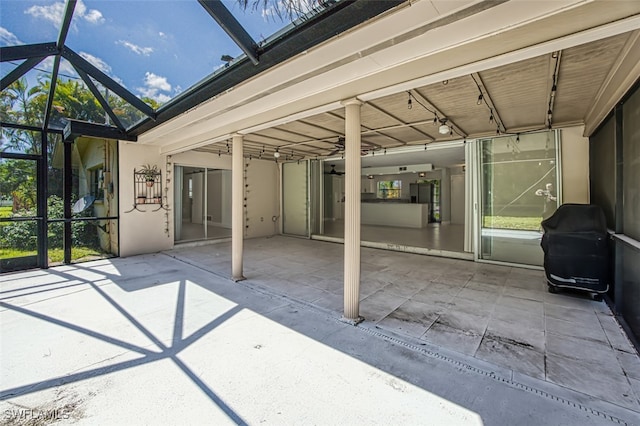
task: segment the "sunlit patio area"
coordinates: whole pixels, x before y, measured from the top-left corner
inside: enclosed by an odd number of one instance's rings
[[[366,321],[355,327],[340,321],[342,245],[282,237],[246,241],[246,280],[236,284],[228,278],[230,251],[228,243],[177,249],[168,252],[4,275],[1,282],[2,366],[1,409],[7,424],[22,424],[17,416],[51,415],[65,423],[93,424],[122,422],[180,424],[206,422],[218,424],[541,424],[634,424],[640,419],[638,399],[640,362],[605,305],[572,295],[549,295],[542,291],[541,272],[475,264],[471,262],[365,249],[361,309]]]

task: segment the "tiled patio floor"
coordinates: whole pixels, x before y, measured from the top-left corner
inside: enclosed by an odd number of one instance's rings
[[[360,314],[366,319],[362,326],[370,326],[386,333],[391,332],[415,342],[433,345],[511,370],[514,377],[521,374],[552,383],[640,412],[640,359],[606,304],[580,294],[568,293],[548,294],[543,271],[476,263],[466,261],[362,248]],[[343,245],[286,237],[245,240],[244,272],[248,282],[296,299],[339,316],[342,312]],[[173,249],[169,254],[222,276],[230,275],[230,242],[203,246]]]

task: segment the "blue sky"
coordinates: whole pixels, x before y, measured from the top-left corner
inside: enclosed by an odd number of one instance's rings
[[[224,65],[221,55],[239,56],[241,51],[196,0],[118,0],[104,1],[80,0],[77,4],[66,45],[122,84],[136,96],[148,96],[161,102],[165,102]],[[64,0],[1,0],[0,5],[0,46],[56,41],[65,5]],[[272,10],[256,10],[250,7],[245,11],[240,10],[236,0],[222,0],[256,41],[262,41],[289,23],[273,16]],[[60,76],[77,76],[69,63],[62,61]],[[51,70],[52,60],[41,62],[38,68]],[[3,76],[16,66],[4,63],[1,70]],[[37,72],[26,75],[33,85]]]

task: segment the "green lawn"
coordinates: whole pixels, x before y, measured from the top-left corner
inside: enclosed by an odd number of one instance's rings
[[[484,216],[483,227],[487,228],[502,229],[527,230],[537,231],[540,229],[541,217],[519,217],[497,216]]]
[[[0,218],[6,218],[10,216],[12,212],[12,206],[0,206]]]
[[[75,261],[88,257],[103,257],[106,253],[93,249],[85,247],[72,247],[72,260]],[[0,259],[19,257],[28,256],[37,254],[36,250],[28,251],[30,250],[15,250],[2,248],[0,251]],[[49,263],[55,263],[62,262],[64,257],[64,250],[60,247],[55,249],[49,249]]]

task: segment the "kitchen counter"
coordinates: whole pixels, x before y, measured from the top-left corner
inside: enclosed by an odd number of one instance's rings
[[[392,203],[378,202],[380,203],[361,202],[361,223],[364,225],[373,225],[392,226],[412,228],[422,228],[426,227],[429,219],[429,204]]]

